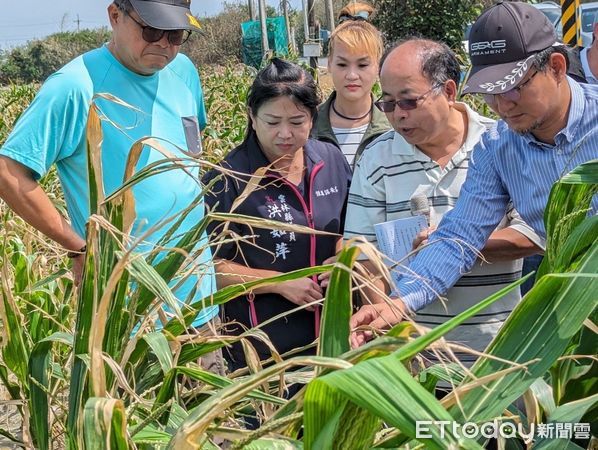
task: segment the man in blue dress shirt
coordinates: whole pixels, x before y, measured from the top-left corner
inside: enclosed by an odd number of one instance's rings
[[[539,10],[525,3],[500,1],[480,15],[472,27],[469,47],[472,69],[463,93],[479,93],[502,120],[484,135],[474,150],[467,177],[455,208],[444,217],[438,228],[428,239],[435,243],[423,249],[409,266],[414,276],[405,275],[399,282],[392,302],[365,306],[351,318],[351,328],[365,325],[382,330],[398,323],[410,312],[416,312],[436,300],[438,295],[447,291],[465,272],[469,271],[476,259],[476,249],[482,249],[489,236],[503,216],[510,198],[524,220],[541,237],[546,238],[543,216],[551,187],[557,180],[580,164],[598,158],[598,86],[579,84],[567,76],[567,59],[565,47],[556,45],[557,39],[553,26]],[[362,345],[372,334],[360,331],[352,333],[351,342],[354,347]],[[597,200],[594,196],[591,214],[597,214]]]

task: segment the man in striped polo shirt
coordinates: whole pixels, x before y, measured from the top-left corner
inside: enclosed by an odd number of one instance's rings
[[[398,284],[394,302],[365,306],[351,318],[351,328],[366,326],[383,329],[399,322],[411,311],[420,311],[435,301],[437,292],[446,292],[475,264],[478,249],[483,249],[511,200],[527,224],[542,238],[546,237],[543,215],[552,185],[561,177],[583,163],[598,158],[598,86],[580,84],[568,77],[566,49],[555,44],[558,38],[547,17],[532,6],[521,2],[505,2],[500,0],[479,17],[472,27],[470,37],[471,74],[464,89],[464,93],[481,93],[488,104],[502,119],[481,137],[471,156],[466,179],[455,207],[445,215],[437,230],[430,237],[430,245],[420,251],[409,267],[417,277],[402,277]],[[359,346],[372,336],[370,331],[355,330],[351,336],[351,345]],[[598,196],[594,196],[589,214],[595,215],[598,210]]]
[[[381,136],[366,149],[356,168],[349,197],[344,238],[363,236],[375,243],[374,224],[411,216],[411,200],[415,195],[428,201],[431,226],[437,225],[445,213],[454,207],[466,177],[471,152],[483,133],[493,125],[494,121],[478,114],[465,104],[456,101],[460,72],[459,63],[455,55],[445,44],[421,39],[412,39],[399,43],[387,52],[382,61],[380,76],[383,94],[376,104],[387,116],[394,129]],[[434,301],[419,311],[415,319],[419,324],[430,327],[441,324],[521,277],[522,257],[541,250],[542,241],[521,219],[511,206],[482,251],[483,257],[478,260],[470,273],[465,274],[448,292],[438,292],[446,296],[446,301]],[[515,290],[449,334],[447,340],[480,352],[484,350],[520,299],[519,291]],[[455,354],[462,363],[470,366],[477,356],[464,349],[456,349]],[[383,303],[384,299],[374,295],[371,301]]]

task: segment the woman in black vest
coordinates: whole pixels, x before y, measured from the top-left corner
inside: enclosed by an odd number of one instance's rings
[[[352,172],[339,149],[334,145],[309,139],[319,100],[318,88],[311,75],[297,65],[274,58],[270,64],[259,72],[249,92],[247,101],[249,122],[245,140],[226,157],[220,166],[238,173],[224,175],[206,198],[207,207],[218,212],[232,212],[330,232],[335,235],[321,235],[293,232],[276,228],[262,229],[236,223],[212,223],[209,229],[214,250],[217,283],[219,288],[243,282],[265,278],[298,269],[322,264],[324,260],[335,254],[341,242],[343,218]],[[295,280],[263,287],[227,303],[223,308],[224,321],[230,324],[225,332],[236,335],[278,315],[283,315],[262,328],[280,355],[299,348],[298,354],[314,354],[315,346],[309,347],[319,335],[319,302],[325,295],[316,277]],[[236,343],[224,353],[231,371],[246,366],[242,344]],[[272,353],[268,346],[256,339],[249,339],[262,361],[270,358]],[[252,176],[257,184],[240,204],[236,204]],[[211,170],[204,179],[205,184],[217,176],[221,171]],[[293,308],[310,305],[296,312],[288,313]],[[228,242],[216,245],[224,237]]]

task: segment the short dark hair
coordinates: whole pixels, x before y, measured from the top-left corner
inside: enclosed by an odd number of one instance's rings
[[[545,72],[548,66],[550,59],[550,55],[557,53],[563,55],[566,61],[566,67],[568,70],[570,65],[567,46],[563,45],[554,45],[543,50],[536,54],[533,63],[535,69],[540,72]]]
[[[431,85],[438,85],[443,84],[449,80],[453,80],[458,88],[461,78],[461,70],[458,58],[454,52],[444,43],[416,36],[412,36],[397,41],[385,51],[380,63],[380,72],[385,61],[391,52],[400,46],[408,42],[414,42],[419,46],[419,50],[418,54],[420,58],[421,72]]]
[[[114,2],[113,2],[118,8],[126,13],[129,13],[133,8],[131,3],[130,0],[114,0]]]
[[[311,74],[296,64],[277,58],[273,58],[268,65],[259,71],[249,90],[247,97],[247,107],[255,117],[261,106],[268,101],[281,97],[289,97],[297,104],[307,109],[314,121],[317,114],[317,109],[321,99],[317,84]],[[246,133],[246,140],[254,133],[250,116]]]

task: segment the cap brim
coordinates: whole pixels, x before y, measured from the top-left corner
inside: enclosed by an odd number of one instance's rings
[[[462,91],[464,94],[477,93],[487,93],[498,94],[506,92],[516,87],[522,80],[532,67],[535,55],[532,55],[523,60],[494,65],[473,67]]]
[[[148,25],[155,28],[163,30],[182,30],[201,31],[199,21],[193,16],[188,8],[156,2],[142,1],[131,0],[131,4],[142,20]]]

